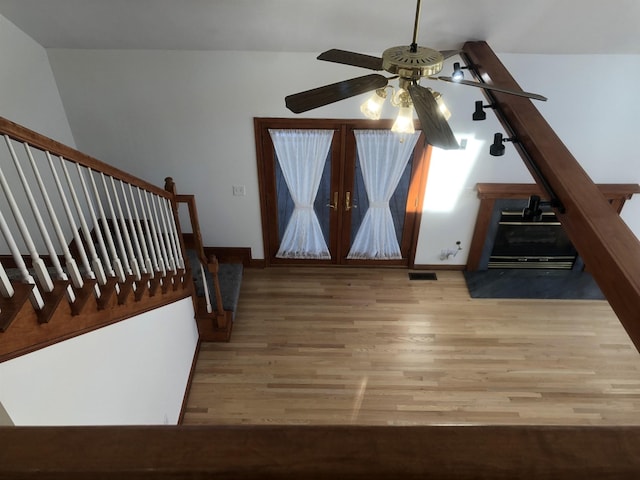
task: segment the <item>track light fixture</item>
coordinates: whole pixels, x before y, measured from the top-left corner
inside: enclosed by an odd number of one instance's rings
[[[453,65],[453,72],[451,76],[451,79],[455,81],[459,81],[464,79],[464,74],[463,69],[467,69],[470,67],[464,66],[463,68],[459,62],[455,62]]]
[[[545,204],[550,206],[550,202],[541,202],[541,198],[537,195],[530,195],[527,206],[523,209],[522,216],[523,220],[528,221],[537,222],[541,221],[543,212],[541,206]]]
[[[495,106],[491,104],[487,105],[483,105],[483,101],[476,101],[475,104],[475,110],[472,116],[472,120],[477,121],[481,121],[486,119],[486,114],[483,109],[490,108],[495,108]]]
[[[505,152],[505,147],[503,142],[514,142],[517,140],[514,138],[503,138],[503,134],[499,133],[495,133],[494,137],[494,141],[490,148],[490,155],[495,156],[503,156]]]

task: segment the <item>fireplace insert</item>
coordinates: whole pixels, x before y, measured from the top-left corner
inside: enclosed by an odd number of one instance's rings
[[[573,246],[553,212],[543,212],[533,220],[525,217],[521,211],[502,211],[491,255],[489,259],[488,268],[554,269],[572,269],[577,258],[577,252]]]

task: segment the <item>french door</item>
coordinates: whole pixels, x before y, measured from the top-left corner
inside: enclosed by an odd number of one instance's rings
[[[414,257],[430,152],[420,132],[401,138],[389,131],[392,122],[360,120],[289,119],[255,118],[255,127],[262,214],[262,222],[266,264],[331,264],[412,266]]]

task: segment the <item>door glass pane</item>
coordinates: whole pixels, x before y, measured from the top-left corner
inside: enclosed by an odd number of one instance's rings
[[[401,244],[405,218],[407,200],[413,165],[414,154],[412,153],[398,185],[389,202],[398,243]],[[358,207],[351,210],[352,214],[351,233],[351,242],[353,242],[366,212],[369,207],[369,203],[364,182],[361,165],[356,150],[356,161],[354,187],[354,196],[353,203]]]
[[[324,167],[318,191],[314,204],[314,209],[319,221],[325,242],[329,245],[330,225],[330,208],[325,206],[330,203],[331,191],[331,150],[330,150],[325,161]],[[279,161],[277,161],[277,155],[274,149],[276,185],[278,222],[278,238],[282,239],[294,209],[294,203],[286,183]]]

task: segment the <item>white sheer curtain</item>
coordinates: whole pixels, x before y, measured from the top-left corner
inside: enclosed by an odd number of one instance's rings
[[[400,248],[397,240],[389,202],[399,182],[419,136],[420,132],[404,136],[404,141],[400,141],[398,135],[390,131],[376,130],[355,130],[357,150],[369,203],[369,207],[362,221],[347,257],[351,259],[402,259]]]
[[[283,130],[270,129],[269,131],[284,178],[294,203],[294,209],[286,228],[276,258],[329,259],[330,255],[318,218],[313,207],[320,183],[324,166],[334,134],[333,130],[297,130],[293,129]]]

